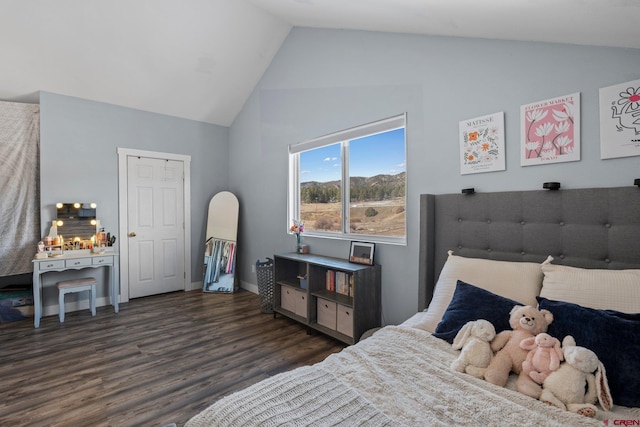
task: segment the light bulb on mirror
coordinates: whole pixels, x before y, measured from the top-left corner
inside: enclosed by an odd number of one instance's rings
[[[63,203],[56,203],[56,207],[57,209],[61,209],[63,207]]]

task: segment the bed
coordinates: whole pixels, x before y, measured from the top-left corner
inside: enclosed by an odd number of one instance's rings
[[[420,195],[419,312],[401,325],[384,327],[368,337],[317,364],[282,373],[219,400],[187,422],[186,427],[266,425],[364,425],[376,426],[451,425],[602,425],[604,421],[613,423],[640,423],[640,307],[640,189],[633,187],[436,195]],[[467,374],[454,371],[449,367],[458,354],[449,342],[432,334],[451,334],[465,321],[476,316],[473,306],[494,307],[489,316],[508,317],[503,311],[504,301],[548,307],[555,315],[548,332],[560,338],[571,332],[578,344],[592,349],[606,366],[614,405],[610,412],[598,407],[596,418],[589,418],[553,407],[516,391],[513,373],[506,387],[499,387]],[[459,280],[481,290],[483,297],[473,294],[475,304],[470,304]],[[453,312],[452,306],[468,308]]]

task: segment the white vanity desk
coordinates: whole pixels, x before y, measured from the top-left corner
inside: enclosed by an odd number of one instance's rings
[[[113,306],[116,313],[119,311],[118,303],[119,299],[119,257],[118,253],[114,252],[92,253],[88,250],[80,250],[76,251],[65,251],[64,255],[42,259],[33,259],[33,285],[34,307],[34,324],[35,328],[39,327],[43,307],[42,300],[42,283],[41,279],[42,275],[48,272],[58,272],[70,270],[77,270],[91,268],[107,267],[108,271],[109,293],[111,305]]]

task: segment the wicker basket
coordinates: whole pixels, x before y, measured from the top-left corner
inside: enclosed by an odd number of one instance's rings
[[[267,261],[263,262],[257,261],[256,266],[257,281],[259,293],[261,312],[264,313],[273,313],[274,294],[273,271],[273,259],[267,258]]]

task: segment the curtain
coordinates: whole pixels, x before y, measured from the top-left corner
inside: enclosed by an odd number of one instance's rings
[[[32,272],[32,260],[36,251],[37,244],[40,239],[39,150],[40,130],[39,105],[0,101],[0,277]]]

